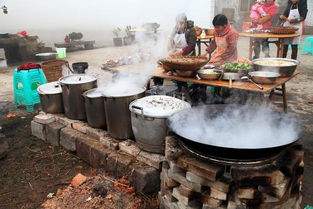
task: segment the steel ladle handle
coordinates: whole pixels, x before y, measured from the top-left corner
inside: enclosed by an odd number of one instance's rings
[[[255,82],[250,78],[249,79],[248,77],[249,81],[262,90],[265,89],[263,87]]]

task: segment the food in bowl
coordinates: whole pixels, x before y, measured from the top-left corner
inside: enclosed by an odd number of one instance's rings
[[[201,79],[208,80],[218,80],[221,76],[223,74],[222,71],[214,69],[203,69],[198,71],[198,75]]]
[[[270,60],[258,60],[254,62],[255,64],[269,66],[274,66],[281,67],[290,66],[294,66],[297,64],[295,63],[290,61],[278,60],[272,60],[268,59]]]
[[[243,64],[235,62],[231,63],[228,63],[221,65],[221,68],[227,70],[235,71],[244,70],[248,70],[252,69],[252,65],[250,64]]]

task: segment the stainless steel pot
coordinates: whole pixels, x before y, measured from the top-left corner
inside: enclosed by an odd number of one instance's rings
[[[43,111],[47,113],[51,113],[54,114],[58,113],[62,113],[64,112],[62,94],[62,90],[60,85],[59,82],[52,82],[50,83],[44,84],[38,87],[37,90],[39,94],[40,98],[40,102],[42,110]]]
[[[275,83],[277,79],[280,75],[279,73],[272,72],[260,71],[256,71],[254,72],[250,72],[249,75],[253,81],[259,84],[271,84]]]
[[[300,62],[296,60],[284,58],[260,58],[252,61],[254,66],[254,69],[257,71],[268,71],[275,72],[280,74],[280,77],[289,77],[293,74]],[[284,66],[283,63],[284,62],[289,62],[294,64],[289,66]],[[281,62],[282,64],[283,65],[279,66],[272,65],[276,63],[274,62]],[[260,64],[260,60],[261,62],[272,63],[270,64]]]
[[[181,100],[172,97],[166,96],[149,96],[135,101],[134,101],[129,105],[129,109],[131,112],[131,120],[132,128],[136,141],[141,149],[153,153],[164,154],[165,142],[165,138],[168,134],[168,130],[167,119],[170,115],[185,108],[189,108],[190,104]],[[170,105],[170,101],[176,102],[176,108]],[[162,106],[164,107],[168,106],[170,108],[170,112],[163,109]],[[155,107],[150,101],[154,101],[160,108]],[[163,106],[162,102],[165,104]]]
[[[133,138],[133,135],[131,123],[131,115],[129,109],[129,104],[133,101],[140,98],[144,97],[146,88],[142,88],[144,89],[140,89],[140,91],[130,95],[120,96],[122,95],[116,95],[104,94],[104,105],[106,118],[107,130],[110,135],[114,138],[121,139],[126,139]]]
[[[65,114],[65,116],[71,119],[78,120],[86,120],[86,116],[84,100],[82,94],[86,91],[97,87],[97,81],[95,77],[88,75],[69,75],[71,76],[61,77],[60,81],[62,88],[63,94],[63,99]]]
[[[105,129],[106,127],[105,111],[104,106],[104,101],[102,92],[98,89],[92,89],[87,91],[83,94],[85,101],[85,107],[87,119],[88,125],[94,128],[98,128]]]

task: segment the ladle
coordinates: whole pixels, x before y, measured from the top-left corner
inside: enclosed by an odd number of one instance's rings
[[[256,83],[251,79],[247,76],[243,76],[242,78],[241,76],[241,80],[248,80],[249,81],[256,86],[262,90],[264,89],[262,86]]]

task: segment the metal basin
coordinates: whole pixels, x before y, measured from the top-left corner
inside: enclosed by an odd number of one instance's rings
[[[249,73],[249,75],[253,81],[259,84],[271,84],[275,83],[277,79],[280,75],[279,73],[273,72],[259,71],[255,71],[257,72],[253,72]]]
[[[219,70],[213,69],[202,69],[197,72],[199,77],[204,80],[216,80],[220,79],[221,75],[222,77],[223,72]]]
[[[280,77],[290,77],[295,71],[300,63],[299,61],[291,59],[283,58],[260,58],[252,61],[254,66],[254,70],[259,71],[266,71],[275,72],[280,74]],[[288,63],[292,63],[293,64],[288,66],[284,65],[284,62],[288,64]],[[261,64],[257,62],[264,62],[264,64]]]
[[[37,90],[39,94],[40,98],[41,109],[46,113],[50,113],[54,114],[59,113],[63,113],[64,111],[62,94],[62,90],[60,86],[59,82],[52,82],[50,83],[49,83],[39,86]]]

